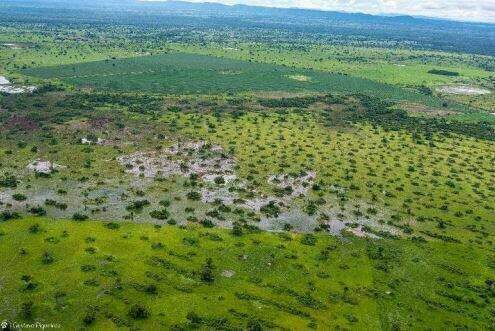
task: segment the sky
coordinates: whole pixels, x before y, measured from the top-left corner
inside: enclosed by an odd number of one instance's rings
[[[292,7],[353,12],[360,12],[374,14],[404,14],[416,16],[424,16],[451,19],[466,21],[474,21],[495,23],[495,0],[386,0],[207,0],[207,2],[216,2],[230,5],[237,4],[241,4],[274,7]],[[205,0],[187,0],[191,2],[205,2]]]

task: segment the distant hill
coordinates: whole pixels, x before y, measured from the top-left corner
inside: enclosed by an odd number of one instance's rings
[[[328,36],[342,38],[365,38],[394,43],[407,44],[411,47],[488,55],[495,55],[495,24],[473,23],[406,16],[381,16],[358,13],[348,13],[302,9],[290,9],[262,7],[242,5],[229,6],[216,3],[196,3],[177,1],[97,0],[1,0],[0,5],[0,21],[24,21],[33,22],[56,21],[71,22],[101,23],[151,25],[166,25],[173,21],[175,25],[202,28],[209,25],[217,27],[222,26],[228,29],[248,28],[267,29],[278,29],[302,35],[318,40],[332,39]]]

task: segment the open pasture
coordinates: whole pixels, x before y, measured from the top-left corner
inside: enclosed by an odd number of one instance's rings
[[[126,223],[81,222],[29,217],[0,223],[1,270],[0,278],[3,282],[0,313],[4,319],[33,321],[60,324],[63,329],[89,328],[94,329],[182,329],[200,328],[228,330],[270,328],[326,330],[340,328],[364,329],[421,328],[426,324],[438,329],[462,328],[487,329],[493,322],[491,303],[494,291],[484,282],[493,270],[493,256],[489,260],[483,250],[469,245],[435,242],[424,244],[407,241],[386,240],[377,242],[350,237],[344,240],[323,235],[308,235],[261,233],[234,234],[225,230],[200,228],[193,226],[183,228]]]
[[[263,91],[314,92],[338,92],[371,94],[389,99],[414,101],[440,106],[441,100],[412,91],[362,78],[313,70],[292,68],[278,65],[255,63],[217,57],[182,53],[171,53],[158,55],[119,59],[60,66],[36,68],[24,70],[25,74],[47,79],[58,79],[73,85],[101,90],[128,92],[134,91],[175,94],[207,94]],[[294,79],[294,77],[305,77],[305,79]]]

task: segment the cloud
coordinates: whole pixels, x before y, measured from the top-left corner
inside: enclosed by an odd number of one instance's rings
[[[272,7],[291,7],[352,12],[361,12],[373,14],[402,14],[433,17],[459,20],[488,22],[495,23],[495,0],[417,0],[413,1],[407,0],[206,0],[210,2],[216,2],[231,5],[239,4],[265,6]],[[205,2],[202,0],[188,0],[192,2]]]

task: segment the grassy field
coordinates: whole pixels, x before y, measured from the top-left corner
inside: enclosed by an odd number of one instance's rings
[[[313,70],[299,69],[292,69],[288,67],[247,62],[222,58],[182,53],[167,54],[93,62],[71,65],[38,68],[23,70],[24,74],[45,78],[56,79],[81,87],[90,87],[95,89],[125,92],[136,91],[177,94],[204,94],[264,91],[282,91],[303,92],[307,91],[359,93],[372,94],[383,98],[421,102],[439,106],[441,100],[411,91],[365,79]]]
[[[93,222],[58,221],[41,218],[27,218],[0,223],[0,240],[2,271],[2,317],[13,320],[20,319],[59,323],[65,330],[90,326],[96,329],[139,328],[168,328],[189,329],[193,327],[232,329],[256,328],[325,329],[345,328],[362,329],[422,328],[426,324],[435,329],[467,328],[472,329],[487,329],[493,322],[490,318],[490,302],[494,292],[483,282],[491,275],[488,265],[493,265],[481,250],[471,245],[436,243],[419,244],[408,241],[386,241],[377,242],[349,237],[345,241],[325,235],[308,236],[291,234],[256,233],[234,236],[226,230],[128,224]],[[208,258],[212,259],[212,267],[205,267]]]
[[[492,57],[471,56],[460,54],[450,54],[441,52],[423,51],[404,49],[342,46],[338,45],[331,46],[325,45],[306,46],[257,44],[249,43],[238,43],[230,45],[212,43],[208,45],[190,44],[186,45],[180,44],[171,46],[175,49],[187,52],[242,60],[276,64],[299,68],[313,68],[318,70],[330,72],[343,73],[388,84],[406,87],[433,86],[463,82],[473,82],[493,76],[492,72],[484,68],[494,65]],[[428,72],[433,69],[440,69],[458,72],[458,76],[452,77],[441,75],[435,75]]]
[[[141,21],[132,24],[32,23],[30,15],[21,22],[6,21],[0,28],[0,73],[16,85],[37,85],[36,93],[0,94],[0,321],[22,323],[54,323],[64,330],[218,329],[223,330],[492,330],[495,323],[495,218],[495,174],[494,57],[434,51],[383,40],[346,39],[346,44],[299,36],[290,45],[281,30],[238,29],[229,37],[215,24],[178,29],[175,23],[148,26]],[[491,92],[483,95],[447,95],[436,90],[444,85],[478,87]]]

